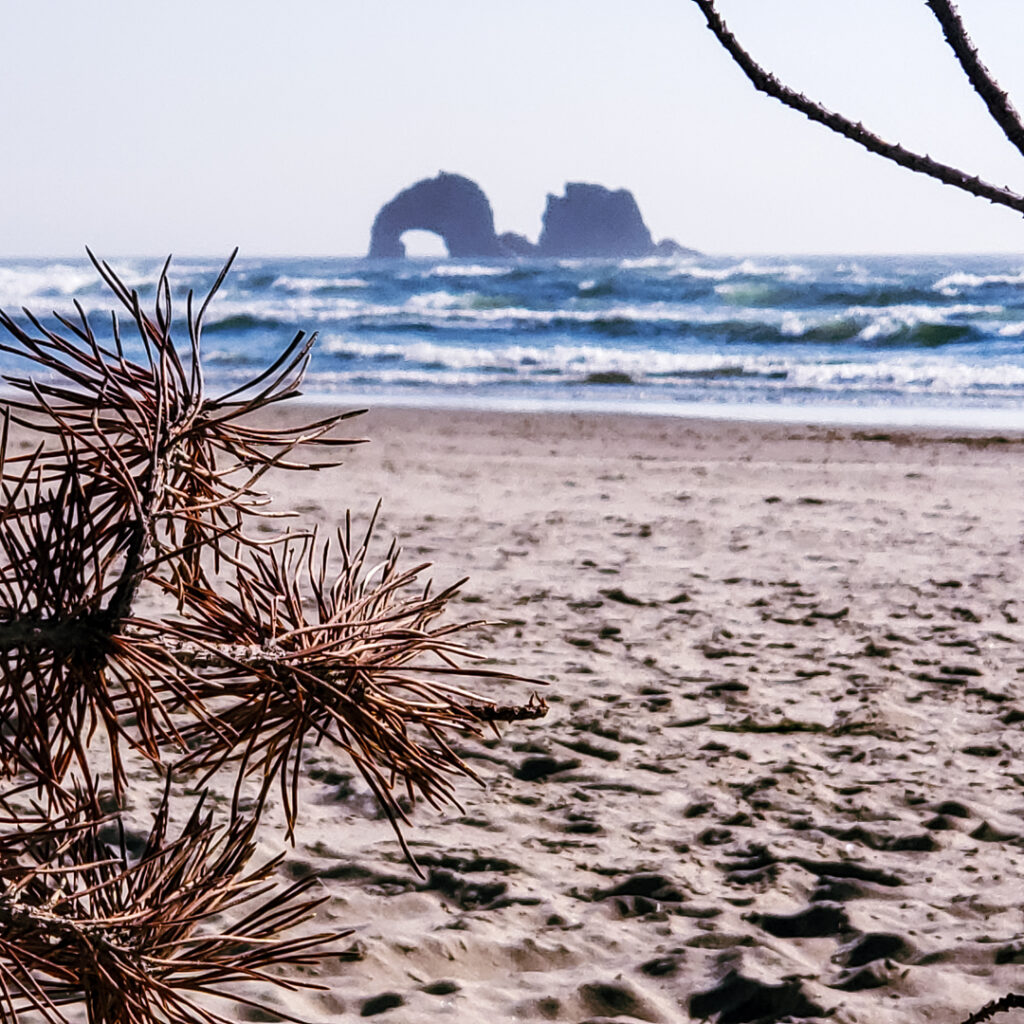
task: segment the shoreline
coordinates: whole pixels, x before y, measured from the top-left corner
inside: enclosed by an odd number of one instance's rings
[[[424,427],[441,431],[447,437],[464,431],[469,446],[479,437],[498,439],[506,431],[513,437],[539,438],[547,436],[571,443],[574,439],[585,445],[607,431],[620,431],[634,444],[654,437],[660,445],[675,436],[683,440],[702,440],[702,452],[708,441],[724,440],[728,445],[737,440],[769,445],[799,442],[846,444],[861,453],[856,458],[879,457],[888,462],[893,452],[919,444],[954,445],[973,450],[1024,445],[1024,424],[1000,430],[981,425],[839,423],[796,420],[741,419],[709,415],[679,416],[606,409],[594,410],[541,408],[517,409],[398,404],[360,405],[354,402],[309,400],[305,395],[284,407],[268,410],[263,414],[289,422],[301,420],[307,408],[311,416],[322,415],[326,407],[336,407],[338,411],[362,408],[362,412],[342,425],[341,432],[362,438],[370,448]],[[362,446],[346,450],[346,463]],[[750,460],[751,452],[737,454],[737,458]]]
[[[288,418],[297,418],[303,406],[320,411],[326,407],[400,413],[416,411],[426,415],[537,416],[595,418],[629,418],[676,421],[692,424],[721,423],[783,428],[805,426],[851,432],[892,431],[927,435],[941,431],[994,432],[1024,435],[1024,408],[992,408],[895,406],[891,407],[830,404],[785,405],[772,403],[729,403],[607,400],[570,398],[560,399],[493,398],[440,392],[433,395],[376,394],[357,391],[332,393],[301,390],[286,405]],[[0,408],[9,399],[24,400],[24,394],[0,380]],[[227,387],[208,387],[208,395],[214,398]],[[280,407],[274,407],[266,415],[279,416]]]
[[[894,429],[911,431],[951,429],[1024,433],[1024,408],[1002,408],[884,406],[828,404],[786,405],[767,403],[727,403],[574,399],[493,398],[439,393],[434,395],[368,394],[353,391],[335,393],[303,393],[296,403],[319,407],[334,405],[356,408],[415,409],[426,411],[537,415],[630,416],[702,421],[814,426],[855,429],[862,428]]]

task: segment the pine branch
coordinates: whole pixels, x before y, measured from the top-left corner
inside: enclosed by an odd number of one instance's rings
[[[130,857],[115,816],[101,816],[88,800],[56,819],[20,823],[0,838],[0,1015],[13,1017],[32,1008],[52,1022],[66,1021],[61,1006],[84,1002],[91,1024],[150,1024],[155,1021],[224,1022],[228,1019],[195,1002],[191,994],[204,994],[234,1001],[238,996],[225,986],[257,980],[290,989],[323,987],[309,981],[284,978],[267,969],[282,966],[311,966],[328,956],[345,956],[344,951],[328,946],[348,932],[318,933],[295,938],[284,935],[310,918],[327,897],[307,898],[312,878],[268,895],[268,884],[281,858],[250,868],[256,821],[236,819],[226,828],[215,828],[201,796],[179,837],[168,838],[169,782],[144,849],[138,859]]]
[[[267,981],[289,989],[317,986],[274,974],[279,965],[308,967],[340,952],[327,946],[337,935],[287,935],[323,902],[306,896],[313,877],[273,895],[266,888],[279,861],[249,869],[257,820],[273,784],[280,785],[289,836],[296,826],[303,740],[328,740],[353,759],[396,829],[406,817],[393,785],[436,804],[455,801],[452,778],[475,775],[448,741],[501,722],[540,718],[548,708],[535,696],[525,705],[501,704],[465,688],[468,681],[521,682],[510,673],[478,668],[457,636],[474,624],[438,622],[459,584],[435,594],[420,582],[424,564],[401,570],[394,543],[376,566],[368,561],[372,526],[355,542],[349,519],[337,536],[337,557],[311,533],[253,539],[244,528],[268,500],[256,485],[270,468],[317,469],[323,463],[295,457],[294,452],[358,443],[331,433],[351,412],[284,429],[252,426],[247,417],[296,394],[314,339],[299,332],[268,369],[221,399],[206,397],[200,358],[201,320],[228,267],[197,309],[191,293],[186,300],[190,363],[175,348],[168,264],[159,277],[152,316],[105,262],[93,263],[138,330],[145,360],[128,360],[115,316],[107,344],[97,339],[81,306],[54,331],[26,311],[29,329],[0,311],[11,340],[0,346],[29,359],[50,378],[8,377],[15,391],[0,425],[0,776],[19,777],[0,796],[0,917],[0,1020],[28,1014],[49,1024],[65,1024],[65,1005],[84,1004],[89,1024],[228,1024],[196,997],[227,998],[258,1009],[259,1003],[228,989],[235,982]],[[220,830],[199,801],[178,838],[168,838],[170,775],[145,850],[130,857],[120,814],[107,814],[93,774],[98,734],[105,743],[115,807],[126,789],[125,748],[133,749],[160,771],[175,756],[183,768],[212,774],[229,763],[238,770],[230,821]],[[143,585],[175,598],[179,615],[149,622],[135,613]],[[36,450],[16,456],[7,450],[12,422],[43,438]],[[261,780],[254,816],[240,814],[240,789],[249,775]]]
[[[107,265],[93,260],[104,281],[130,314],[145,348],[145,365],[127,360],[115,317],[112,344],[100,343],[80,306],[77,319],[56,317],[65,333],[50,329],[26,310],[31,333],[3,311],[0,322],[12,339],[0,347],[27,358],[56,379],[41,384],[30,377],[8,377],[8,383],[28,397],[7,402],[3,440],[11,420],[50,440],[29,457],[0,455],[3,507],[0,554],[0,710],[9,726],[0,732],[0,771],[31,770],[43,785],[59,790],[61,775],[78,756],[79,737],[101,721],[117,767],[121,740],[158,763],[162,744],[182,742],[161,700],[161,692],[202,722],[209,718],[192,693],[190,676],[158,649],[124,637],[139,588],[166,564],[181,587],[196,576],[204,552],[217,559],[226,538],[236,545],[244,518],[262,513],[266,498],[254,485],[269,468],[315,469],[319,464],[288,459],[294,449],[358,443],[328,435],[353,413],[343,413],[294,428],[261,430],[239,421],[293,392],[304,370],[312,341],[299,332],[272,367],[228,400],[206,398],[199,364],[202,317],[230,265],[230,259],[197,312],[188,297],[188,326],[193,370],[187,371],[171,338],[172,312],[167,263],[159,277],[154,315],[144,314],[137,298]],[[117,790],[125,783],[119,768],[114,772]]]
[[[337,538],[341,563],[337,576],[328,576],[329,547],[316,544],[314,536],[292,537],[276,548],[249,551],[249,563],[238,567],[230,596],[196,584],[183,592],[187,618],[161,623],[158,633],[177,661],[197,669],[196,696],[221,708],[209,722],[188,727],[183,734],[190,750],[176,769],[212,773],[229,763],[238,764],[237,800],[242,778],[252,776],[279,783],[290,835],[297,817],[302,745],[307,736],[336,745],[354,762],[395,828],[407,818],[391,787],[397,777],[411,798],[418,794],[434,805],[455,802],[450,775],[476,776],[445,739],[445,735],[479,735],[484,724],[544,717],[548,706],[535,698],[525,705],[500,705],[465,688],[465,683],[522,681],[514,674],[475,667],[473,653],[453,638],[480,623],[433,625],[457,590],[457,585],[434,595],[419,582],[426,565],[400,570],[399,551],[393,544],[382,562],[371,568],[368,563],[372,526],[358,546],[353,544],[350,522]]]

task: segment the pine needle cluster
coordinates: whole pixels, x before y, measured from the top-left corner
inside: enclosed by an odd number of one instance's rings
[[[159,276],[153,313],[107,264],[89,256],[122,311],[131,345],[115,312],[101,338],[83,309],[45,321],[26,310],[16,317],[0,312],[1,350],[28,362],[30,373],[7,376],[0,451],[0,1020],[35,1013],[51,1024],[68,1020],[65,1007],[82,1005],[91,1024],[224,1021],[211,997],[245,1002],[232,983],[266,980],[290,988],[314,984],[279,971],[339,955],[339,933],[294,934],[323,901],[308,894],[314,878],[277,890],[274,861],[252,865],[257,826],[272,794],[279,794],[288,838],[293,838],[300,811],[303,748],[311,744],[334,746],[357,767],[401,838],[402,794],[438,805],[454,801],[454,778],[474,775],[452,742],[495,723],[544,715],[543,701],[504,705],[474,692],[481,683],[509,684],[517,677],[478,668],[458,635],[470,625],[441,621],[457,586],[435,593],[423,581],[425,564],[405,568],[393,543],[380,560],[371,556],[373,525],[356,533],[348,516],[329,542],[308,531],[255,532],[253,520],[272,513],[259,481],[270,470],[306,471],[336,464],[334,453],[358,441],[336,436],[350,412],[293,427],[267,426],[267,408],[297,397],[315,338],[300,331],[266,370],[218,398],[206,394],[200,348],[203,320],[232,260],[200,303],[189,292],[183,321],[174,320],[168,259]],[[127,840],[122,816],[131,755],[165,780],[151,830],[141,848]],[[201,788],[226,770],[236,779],[229,808],[219,822]],[[172,780],[187,779],[201,792],[183,827],[174,834]],[[166,614],[147,617],[137,609],[159,594]],[[12,428],[36,446],[13,451]],[[171,330],[188,332],[187,346],[176,345]]]

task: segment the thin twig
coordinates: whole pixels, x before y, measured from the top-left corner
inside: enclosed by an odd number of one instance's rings
[[[899,144],[887,142],[864,127],[810,99],[785,85],[756,62],[727,27],[716,8],[714,0],[693,0],[703,13],[711,31],[756,88],[810,119],[855,142],[867,150],[910,170],[921,173],[961,190],[1024,214],[1024,197],[1008,188],[994,185],[954,167],[909,150]]]
[[[956,6],[949,0],[924,0],[941,25],[946,40],[972,86],[984,102],[990,115],[1013,146],[1024,156],[1024,125],[1007,92],[1002,88],[982,61],[974,44],[967,32]]]

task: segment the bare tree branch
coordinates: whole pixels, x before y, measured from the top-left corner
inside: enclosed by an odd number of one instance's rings
[[[1024,124],[1008,96],[979,57],[977,50],[966,30],[955,5],[949,0],[924,0],[941,25],[945,37],[972,86],[985,103],[990,115],[1017,150],[1024,154]]]
[[[999,187],[925,155],[915,153],[898,144],[887,142],[864,127],[829,109],[788,87],[759,65],[741,45],[726,25],[716,9],[714,0],[694,0],[704,15],[711,31],[756,88],[816,122],[857,143],[867,150],[910,170],[930,176],[944,183],[996,204],[1024,213],[1024,197],[1006,187]]]

